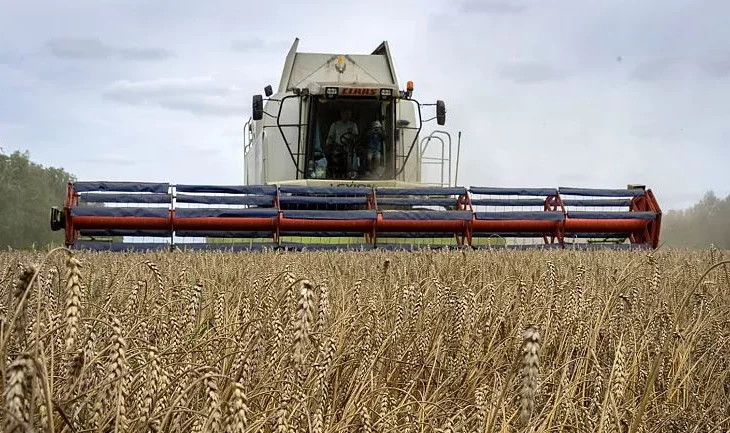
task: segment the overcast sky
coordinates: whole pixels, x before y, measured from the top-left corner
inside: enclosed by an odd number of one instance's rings
[[[448,112],[447,129],[453,134],[463,131],[459,185],[624,187],[628,183],[644,183],[653,188],[664,209],[689,206],[710,189],[723,196],[730,194],[730,67],[730,2],[692,0],[591,0],[483,0],[425,1],[406,0],[253,2],[226,0],[161,2],[152,0],[0,1],[0,145],[6,153],[27,149],[36,162],[65,168],[83,180],[140,180],[214,184],[240,184],[243,178],[242,127],[250,115],[251,96],[268,84],[277,86],[285,56],[295,37],[300,37],[300,52],[369,53],[383,40],[389,40],[401,85],[413,79],[419,101],[446,100]]]

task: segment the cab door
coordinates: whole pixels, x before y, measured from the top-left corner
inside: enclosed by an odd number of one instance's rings
[[[319,123],[316,114],[318,109],[319,101],[316,96],[310,96],[302,99],[304,104],[302,111],[304,117],[303,122],[306,126],[303,129],[303,136],[301,141],[304,147],[303,151],[304,161],[302,166],[304,167],[304,179],[317,178],[314,176],[315,162],[315,148],[321,140],[319,138]]]

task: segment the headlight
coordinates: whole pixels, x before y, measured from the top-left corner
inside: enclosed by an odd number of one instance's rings
[[[328,99],[332,99],[336,98],[340,90],[336,87],[326,87],[325,90],[325,97]]]

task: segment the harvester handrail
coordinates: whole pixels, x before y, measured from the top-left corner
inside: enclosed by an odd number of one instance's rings
[[[278,113],[276,117],[276,123],[279,131],[297,172],[297,179],[301,173],[301,175],[305,175],[305,171],[299,167],[299,163],[293,152],[284,132],[282,127],[297,127],[297,140],[301,140],[301,132],[302,122],[301,124],[302,106],[301,101],[298,94],[288,94],[279,100]],[[285,101],[290,98],[296,98],[299,102],[298,106],[299,110],[298,119],[300,119],[298,124],[281,124],[281,114]],[[301,156],[298,152],[296,156]],[[298,148],[300,143],[298,142]]]
[[[417,107],[418,116],[419,120],[417,128],[407,127],[401,127],[404,129],[416,129],[413,140],[411,144],[407,154],[403,156],[404,158],[398,170],[396,171],[395,175],[396,179],[405,170],[406,166],[414,147],[418,141],[418,137],[423,126],[424,121],[423,121],[421,108],[422,104],[417,100],[411,97],[407,100],[414,102]]]
[[[441,166],[440,175],[440,186],[452,186],[452,147],[453,147],[451,135],[448,131],[440,130],[435,130],[423,138],[420,143],[421,147],[420,155],[422,164],[437,164]],[[432,139],[438,139],[441,143],[441,157],[430,157],[424,156]],[[446,143],[444,139],[434,134],[442,134],[446,136],[448,141],[448,159],[445,154]],[[444,170],[444,164],[448,161],[448,182],[444,182],[445,175]]]

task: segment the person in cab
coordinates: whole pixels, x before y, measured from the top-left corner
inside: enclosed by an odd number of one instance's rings
[[[378,120],[374,120],[370,125],[365,137],[365,161],[367,165],[367,171],[366,175],[370,177],[374,175],[378,177],[382,176],[383,172],[383,155],[384,151],[383,147],[384,139],[384,129],[382,123]]]
[[[335,176],[341,177],[357,168],[356,157],[353,147],[357,142],[359,135],[357,124],[351,120],[352,112],[349,108],[344,108],[340,113],[340,119],[332,123],[328,131],[325,150],[327,154],[328,164],[331,168]],[[353,158],[353,162],[348,160]]]

